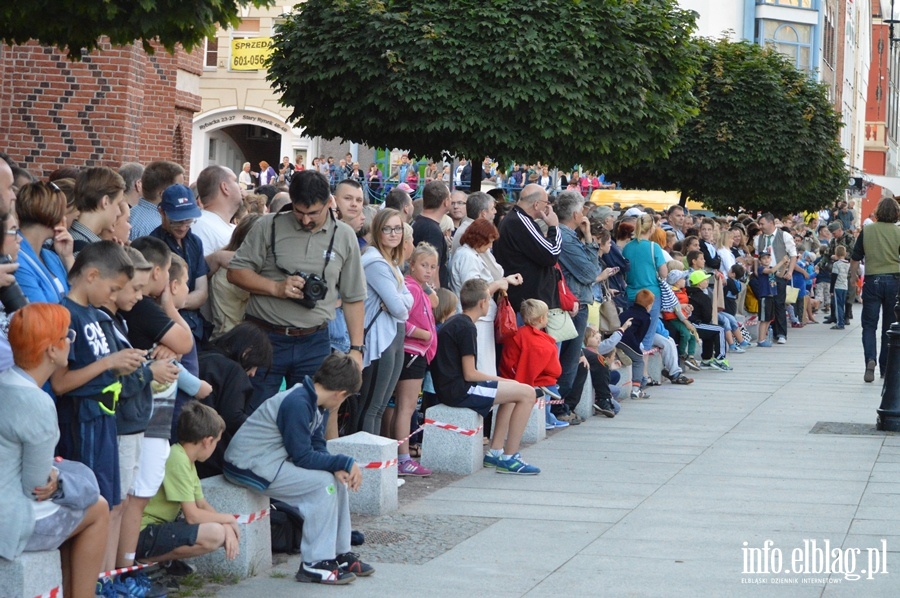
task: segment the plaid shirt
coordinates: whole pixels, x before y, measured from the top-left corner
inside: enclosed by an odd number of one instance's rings
[[[132,228],[130,232],[129,238],[130,242],[137,238],[149,235],[155,229],[161,225],[161,216],[156,205],[140,197],[139,203],[131,209],[130,222]]]

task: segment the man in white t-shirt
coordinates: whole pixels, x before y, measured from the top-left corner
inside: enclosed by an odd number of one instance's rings
[[[202,170],[197,179],[197,190],[203,206],[202,215],[191,227],[191,231],[200,238],[203,244],[203,253],[212,274],[220,267],[227,265],[232,253],[219,251],[229,243],[234,227],[230,221],[242,203],[242,192],[235,173],[227,167],[212,165]]]

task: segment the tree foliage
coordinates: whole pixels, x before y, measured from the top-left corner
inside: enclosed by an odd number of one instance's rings
[[[222,27],[235,26],[240,22],[239,6],[252,5],[258,7],[273,5],[276,0],[9,0],[0,4],[0,39],[9,44],[21,44],[33,40],[47,46],[56,46],[67,53],[70,59],[77,60],[82,56],[82,48],[89,52],[99,47],[100,37],[107,36],[113,45],[126,45],[141,39],[146,52],[153,53],[152,41],[158,41],[171,53],[178,43],[189,51],[214,33],[217,24]]]
[[[694,92],[699,101],[699,113],[680,129],[677,142],[667,158],[643,162],[615,174],[625,186],[682,191],[682,196],[701,201],[714,212],[767,211],[779,214],[818,209],[832,203],[845,189],[849,175],[843,161],[844,153],[839,143],[840,119],[828,98],[825,86],[817,83],[773,49],[749,43],[705,39],[699,41],[704,63],[695,81]]]
[[[697,14],[679,9],[675,0],[491,0],[310,0],[298,6],[277,31],[268,78],[292,112],[291,119],[309,135],[351,140],[372,146],[406,148],[419,157],[439,157],[443,151],[474,157],[489,155],[500,160],[537,161],[569,167],[577,163],[592,167],[619,165],[665,156],[677,129],[696,109],[689,89],[698,61],[691,37]]]

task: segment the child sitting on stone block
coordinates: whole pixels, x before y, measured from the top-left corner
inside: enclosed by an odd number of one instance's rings
[[[214,409],[192,400],[184,406],[178,420],[179,443],[172,446],[166,465],[165,477],[158,492],[145,506],[137,548],[137,559],[143,561],[166,561],[201,556],[224,546],[227,559],[234,559],[238,554],[239,528],[233,515],[216,511],[204,498],[195,463],[207,459],[213,453],[226,425]]]
[[[535,391],[531,386],[508,379],[489,375],[476,369],[477,341],[476,321],[487,314],[490,307],[490,298],[487,281],[471,278],[463,284],[459,294],[462,312],[446,321],[438,333],[438,351],[430,366],[438,401],[447,406],[470,409],[485,417],[493,406],[497,405],[490,451],[484,458],[484,466],[496,468],[498,473],[533,475],[540,473],[540,469],[524,462],[519,453],[519,445],[535,402]]]
[[[312,378],[307,376],[302,383],[275,395],[262,403],[237,431],[224,455],[224,475],[230,481],[296,507],[304,521],[301,543],[302,562],[295,578],[301,582],[341,585],[374,573],[374,568],[360,560],[351,550],[351,529],[348,490],[358,491],[362,478],[361,470],[352,457],[328,452],[324,434],[330,411],[335,413],[347,397],[358,392],[361,385],[361,371],[347,354],[335,353],[326,358]]]
[[[521,303],[520,314],[525,324],[520,327],[514,337],[504,342],[500,370],[501,375],[536,388],[540,388],[546,398],[545,409],[546,429],[569,426],[568,422],[560,421],[552,414],[549,399],[561,399],[557,382],[562,373],[556,341],[544,331],[548,323],[549,308],[545,302],[537,299],[527,299]]]

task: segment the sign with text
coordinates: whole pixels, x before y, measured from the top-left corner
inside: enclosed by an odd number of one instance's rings
[[[253,38],[242,38],[232,39],[231,44],[231,62],[230,69],[234,71],[254,71],[262,69],[264,64],[271,52],[272,37],[255,37]]]

